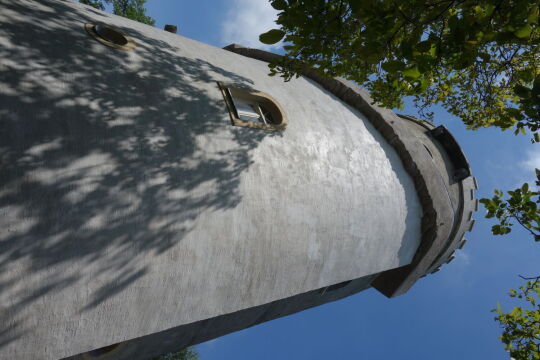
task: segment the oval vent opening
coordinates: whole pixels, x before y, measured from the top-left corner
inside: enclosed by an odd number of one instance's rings
[[[89,35],[102,44],[116,49],[125,50],[131,50],[135,48],[135,42],[128,36],[123,33],[119,30],[113,27],[106,24],[100,23],[85,23],[85,29],[88,34]]]
[[[96,24],[98,25],[94,25],[94,31],[101,37],[107,41],[109,41],[117,45],[122,46],[126,45],[128,43],[128,39],[119,31],[112,28],[106,25],[100,24]]]

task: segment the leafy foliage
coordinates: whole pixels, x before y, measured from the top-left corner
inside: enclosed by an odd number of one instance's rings
[[[144,7],[146,0],[79,0],[81,3],[92,6],[97,9],[104,10],[105,8],[105,4],[112,4],[113,8],[113,13],[117,15],[121,16],[143,23],[154,26],[152,25],[156,24],[154,19],[146,15],[146,11]]]
[[[155,24],[155,20],[147,16],[146,17],[144,5],[147,0],[112,0],[113,6],[113,13],[115,14],[153,26]]]
[[[540,276],[535,278],[523,278],[529,281],[517,291],[510,289],[510,297],[524,299],[531,305],[533,309],[525,309],[521,307],[516,307],[506,314],[499,307],[492,311],[499,315],[494,319],[499,322],[504,331],[500,338],[512,358],[517,360],[540,359],[540,301]],[[497,218],[500,222],[492,227],[492,233],[496,235],[503,235],[511,232],[514,220],[525,229],[529,231],[536,241],[540,241],[540,213],[537,205],[540,201],[540,192],[531,190],[526,182],[522,187],[508,192],[509,198],[503,199],[504,193],[499,190],[495,190],[495,196],[491,199],[484,198],[480,200],[487,210],[486,218]],[[540,170],[536,169],[537,180],[535,185],[540,186]]]
[[[527,309],[520,307],[516,307],[508,313],[504,313],[499,306],[492,311],[499,315],[494,319],[499,322],[503,330],[503,334],[500,338],[512,358],[518,360],[540,359],[540,277],[524,279],[528,280],[525,285],[520,287],[519,291],[511,290],[509,295],[514,298],[523,299],[527,301],[531,308]]]
[[[421,115],[429,119],[433,114],[427,111],[432,104],[440,104],[452,114],[458,116],[472,129],[495,126],[505,129],[513,128],[515,133],[525,133],[526,128],[535,134],[535,139],[540,140],[537,132],[540,128],[540,33],[538,28],[539,10],[538,0],[294,0],[271,0],[272,6],[279,11],[277,23],[282,28],[271,30],[259,37],[262,42],[270,44],[285,40],[285,57],[270,65],[272,74],[280,74],[287,80],[300,74],[304,66],[315,68],[329,77],[341,76],[359,83],[369,90],[375,102],[389,108],[402,107],[404,96],[413,96]]]
[[[513,225],[512,221],[517,221],[517,223],[530,232],[536,241],[540,241],[540,210],[537,204],[540,204],[540,192],[536,191],[532,191],[526,182],[522,187],[506,193],[511,196],[507,199],[503,199],[504,193],[499,190],[495,190],[495,196],[491,199],[484,198],[480,200],[487,210],[486,218],[497,218],[500,223],[492,226],[492,233],[495,235],[502,235],[510,233]],[[540,187],[540,169],[535,169],[537,178],[536,185]]]
[[[84,4],[89,5],[95,8],[100,10],[104,10],[105,9],[104,5],[104,1],[107,1],[105,0],[79,0],[79,2]]]
[[[159,357],[158,357],[153,360],[198,360],[199,358],[199,354],[192,349],[194,348],[189,347],[174,353],[168,353]]]

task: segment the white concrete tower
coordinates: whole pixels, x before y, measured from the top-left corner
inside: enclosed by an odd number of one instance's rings
[[[313,70],[286,84],[278,77],[269,77],[267,63],[275,55],[234,45],[220,49],[69,1],[51,0],[0,1],[0,359],[145,359],[347,296],[373,286],[389,297],[405,293],[419,278],[438,269],[463,242],[463,233],[472,226],[474,180],[462,151],[446,129],[373,106],[366,92],[346,81],[322,78]]]

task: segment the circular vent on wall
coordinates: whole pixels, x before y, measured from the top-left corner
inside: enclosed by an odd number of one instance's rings
[[[95,39],[101,43],[107,46],[118,49],[125,50],[132,50],[135,46],[135,42],[129,37],[117,29],[113,27],[106,24],[98,23],[86,23],[85,28],[88,34]]]

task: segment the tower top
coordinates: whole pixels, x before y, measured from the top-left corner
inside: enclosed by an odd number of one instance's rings
[[[422,219],[422,240],[411,264],[383,272],[371,285],[388,297],[393,297],[405,293],[420,278],[439,271],[440,267],[454,259],[456,250],[460,249],[466,244],[465,233],[472,230],[475,220],[471,217],[478,208],[478,201],[474,196],[474,190],[478,189],[476,178],[472,177],[468,162],[461,148],[451,133],[443,125],[436,127],[432,123],[404,115],[399,115],[389,110],[376,106],[368,93],[354,83],[341,78],[331,78],[323,76],[316,69],[305,68],[302,75],[314,81],[350,106],[363,113],[388,142],[395,148],[407,171],[413,180],[424,211]],[[272,62],[282,56],[259,49],[247,48],[237,44],[230,44],[223,49],[245,56],[266,62]]]

